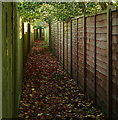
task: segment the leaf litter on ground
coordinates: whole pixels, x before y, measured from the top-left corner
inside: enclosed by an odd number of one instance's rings
[[[35,41],[34,45],[30,54],[28,55],[26,64],[25,65],[25,70],[24,75],[23,86],[20,104],[18,119],[20,120],[23,119],[34,120],[32,119],[45,120],[105,120],[104,114],[93,106],[93,101],[89,99],[85,99],[84,95],[79,87],[73,79],[65,72],[57,59],[50,51],[48,46],[45,42],[41,40],[36,40],[38,41]]]

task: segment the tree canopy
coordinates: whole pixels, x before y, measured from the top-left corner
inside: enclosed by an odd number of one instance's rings
[[[42,22],[45,23],[49,24],[50,23],[53,21],[64,21],[74,17],[79,16],[83,14],[85,15],[90,14],[97,13],[99,11],[104,10],[108,7],[107,6],[111,4],[112,5],[117,6],[117,1],[115,4],[111,3],[107,3],[101,2],[103,3],[87,2],[20,2],[18,5],[18,7],[19,13],[25,23],[26,21],[29,22],[34,23],[35,21],[35,24],[40,24],[40,27]]]

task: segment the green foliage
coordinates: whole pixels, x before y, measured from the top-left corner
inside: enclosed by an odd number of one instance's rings
[[[40,27],[42,27],[41,24],[45,22],[49,24],[50,23],[53,21],[64,21],[74,17],[79,16],[85,14],[85,15],[98,12],[99,11],[107,9],[108,4],[109,5],[113,5],[113,3],[110,3],[103,2],[99,3],[91,2],[48,2],[50,3],[42,2],[21,2],[18,4],[18,8],[20,16],[22,16],[22,18],[24,21],[33,22],[39,20],[40,22]],[[115,3],[114,2],[115,6],[117,6],[117,3]]]

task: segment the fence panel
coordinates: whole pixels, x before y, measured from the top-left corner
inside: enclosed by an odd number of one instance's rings
[[[64,22],[64,67],[67,71],[68,61],[67,63],[68,55],[68,48],[67,43],[68,45],[67,33],[68,33],[67,28],[67,22]]]
[[[32,25],[30,25],[30,29],[31,27],[30,32],[30,50],[33,46],[34,36],[34,30]]]
[[[95,50],[95,46],[94,48],[95,44],[95,17],[93,16],[91,17],[87,17],[86,20],[86,90],[87,94],[93,98],[94,98],[95,86],[95,80],[94,76],[95,72],[94,67],[95,69],[95,55],[94,57]]]
[[[51,48],[53,53],[55,50],[55,38],[54,31],[55,29],[54,24],[51,24]]]
[[[106,106],[107,96],[106,98],[107,94],[107,88],[106,90],[107,86],[107,63],[108,65],[107,60],[107,14],[105,13],[106,14],[101,14],[96,16],[96,99],[97,105],[101,107],[105,112],[107,108],[106,109],[107,104]]]
[[[79,18],[78,21],[78,51],[77,49],[78,55],[78,82],[82,89],[83,87],[84,89],[84,38],[83,34],[84,28],[83,29],[84,25],[83,27],[84,22],[83,24],[83,18]]]
[[[57,31],[57,23],[55,23],[54,26],[54,31],[55,39],[54,37],[55,45],[55,54],[57,57],[58,53],[58,40],[57,36],[58,38]]]
[[[73,78],[77,81],[80,86],[89,96],[93,98],[96,105],[102,109],[109,116],[113,115],[112,116],[113,120],[114,119],[118,118],[117,112],[118,110],[118,57],[118,21],[118,10],[114,11],[112,11],[110,15],[108,13],[103,13],[92,16],[74,19],[71,19],[71,21],[58,23],[58,31],[57,33],[53,32],[55,31],[55,26],[53,23],[51,30],[52,36],[53,34],[52,41],[52,49],[57,48],[53,45],[57,43],[54,42],[56,39],[58,42],[59,51],[58,52],[59,58],[65,69],[70,73],[71,73]],[[112,108],[112,112],[111,114],[109,108]],[[109,103],[112,102],[112,105]],[[111,61],[111,66],[110,64]]]
[[[59,47],[58,36],[58,23],[55,23],[55,47],[56,53],[55,54],[57,57],[58,58],[59,54],[58,56],[59,51]]]
[[[60,31],[61,37],[60,35],[61,39],[60,37],[61,43],[60,41],[61,47],[60,45],[61,49],[60,47],[61,52],[60,50],[61,63],[63,64],[64,59],[63,56],[64,52],[62,51],[64,51],[63,38],[63,22],[61,22],[60,25]]]
[[[72,75],[74,79],[77,79],[77,19],[73,19],[75,20],[72,20]]]
[[[60,25],[60,21],[58,24],[58,48],[59,50],[58,51],[59,61],[61,61],[61,31],[60,27],[61,29]]]
[[[67,59],[68,66],[67,70],[68,68],[68,73],[72,74],[71,73],[71,62],[72,64],[71,60],[72,62],[71,57],[72,57],[71,54],[72,54],[71,51],[71,20],[70,22],[69,20],[68,25],[67,32],[68,30],[67,34],[68,44],[67,42],[68,46],[68,53],[67,51],[68,55],[67,54],[68,58],[67,56],[68,61]]]
[[[118,113],[117,115],[118,107],[118,11],[114,11],[113,13],[112,11],[112,115],[113,113],[112,117],[113,119],[118,118]]]

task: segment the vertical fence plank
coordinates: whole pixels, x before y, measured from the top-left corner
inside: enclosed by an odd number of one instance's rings
[[[78,19],[78,52],[77,50],[78,54],[78,83],[83,91],[85,90],[83,90],[84,86],[84,40],[83,31],[84,33],[83,29],[84,31],[83,26],[84,28],[83,23],[83,17],[82,17]]]
[[[107,14],[105,13],[103,14],[96,15],[96,102],[97,106],[101,108],[101,110],[105,111],[106,113],[107,109],[107,101],[106,103],[107,99]]]
[[[94,50],[95,44],[95,38],[94,40],[95,36],[94,38],[95,34],[95,18],[94,16],[90,16],[86,18],[86,94],[92,98],[93,100],[94,98],[94,89],[95,91],[94,87],[95,85],[94,81],[95,83],[94,77],[95,73],[94,69],[95,65],[95,59],[94,61],[95,57],[94,59],[95,56],[94,55],[95,51],[94,53],[95,48]]]
[[[111,39],[112,41],[111,36],[111,30],[112,32],[111,27],[111,13],[110,9],[108,9],[107,14],[107,56],[108,62],[108,66],[107,70],[108,68],[107,73],[107,108],[108,112],[107,110],[108,119],[110,120],[112,115],[111,112],[112,114],[112,43]]]
[[[73,19],[72,22],[72,68],[73,66],[72,71],[72,76],[75,80],[76,82],[77,80],[77,19]]]

